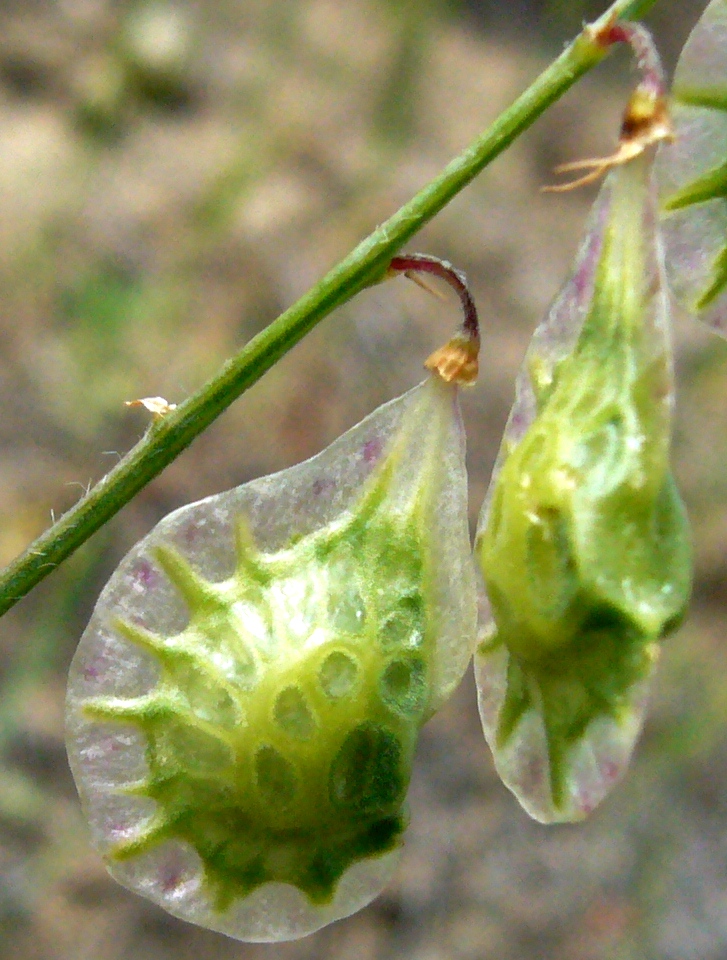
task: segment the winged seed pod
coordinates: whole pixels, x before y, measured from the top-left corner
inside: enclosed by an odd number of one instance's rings
[[[669,467],[672,384],[669,315],[648,158],[643,155],[613,170],[600,190],[573,273],[534,336],[517,383],[517,394],[479,526],[475,551],[487,586],[475,665],[482,722],[500,776],[531,816],[543,822],[579,820],[596,806],[625,769],[642,722],[647,684],[658,656],[660,640],[681,621],[690,593],[691,557],[687,521]]]
[[[361,908],[381,891],[395,867],[406,820],[404,804],[419,729],[456,687],[473,652],[477,604],[468,532],[464,443],[455,385],[434,372],[421,385],[379,409],[310,461],[184,507],[165,518],[128,554],[103,591],[71,666],[67,705],[69,758],[95,842],[115,879],[183,918],[246,941],[276,941],[300,937]]]
[[[657,161],[657,172],[660,186],[666,256],[669,279],[676,296],[693,313],[722,335],[727,337],[727,0],[712,0],[688,39],[677,65],[673,85],[671,106],[675,133],[674,142],[661,148]]]

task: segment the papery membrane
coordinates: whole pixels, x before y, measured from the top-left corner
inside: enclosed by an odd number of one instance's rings
[[[688,39],[678,62],[673,83],[671,109],[675,136],[673,142],[662,147],[657,160],[668,276],[674,293],[684,306],[723,336],[727,336],[727,0],[712,0]]]
[[[179,916],[245,941],[272,941],[298,938],[365,905],[381,891],[395,867],[406,817],[403,806],[419,727],[453,690],[467,666],[475,641],[476,602],[467,525],[464,443],[455,388],[432,376],[401,398],[389,402],[310,461],[183,508],[166,517],[126,556],[103,592],[72,663],[67,702],[67,736],[70,761],[95,842],[116,879]]]
[[[482,723],[500,776],[532,816],[544,822],[581,819],[594,808],[623,773],[642,723],[647,684],[658,655],[660,638],[680,619],[689,595],[691,555],[685,515],[668,468],[673,394],[668,307],[648,159],[642,157],[610,173],[596,202],[573,273],[534,336],[517,383],[517,394],[478,529],[476,554],[487,587],[481,589],[481,627],[475,663]]]

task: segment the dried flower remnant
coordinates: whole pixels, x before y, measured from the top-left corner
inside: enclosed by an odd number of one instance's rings
[[[679,623],[688,601],[691,578],[691,553],[687,522],[669,467],[672,397],[670,327],[649,157],[642,155],[610,172],[595,204],[573,274],[535,334],[517,384],[517,395],[479,525],[476,553],[487,587],[482,596],[482,627],[475,662],[482,722],[500,775],[532,817],[545,822],[577,820],[590,813],[625,770],[642,722],[647,683],[658,657],[660,640]]]
[[[649,31],[642,24],[615,20],[594,34],[597,42],[606,47],[619,43],[629,44],[635,53],[642,78],[629,100],[622,118],[618,147],[612,155],[564,163],[555,168],[556,174],[586,171],[581,177],[563,184],[545,186],[543,192],[566,192],[597,181],[610,170],[631,162],[655,145],[674,138],[673,127],[667,104],[665,78],[659,55]]]
[[[456,687],[470,659],[475,642],[476,600],[468,532],[464,444],[455,385],[432,373],[420,386],[382,407],[310,461],[180,509],[166,518],[126,557],[103,592],[72,664],[68,697],[68,746],[72,767],[95,840],[115,878],[179,916],[246,941],[274,941],[300,937],[365,905],[383,889],[395,866],[405,823],[404,803],[419,729]]]
[[[674,142],[660,149],[656,167],[660,190],[667,269],[670,284],[678,300],[690,311],[723,336],[727,336],[727,0],[712,0],[689,37],[678,62],[673,83],[671,107],[675,133]]]
[[[442,278],[453,288],[460,298],[464,317],[461,329],[444,345],[433,352],[425,362],[426,369],[438,374],[445,382],[465,386],[472,386],[476,381],[479,371],[479,357],[480,343],[479,322],[476,307],[464,275],[449,263],[427,255],[412,254],[393,258],[386,275],[391,276],[402,273],[430,292],[437,294],[419,277],[417,272],[422,272]]]

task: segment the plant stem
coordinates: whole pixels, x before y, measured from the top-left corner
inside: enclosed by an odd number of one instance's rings
[[[102,526],[198,436],[225,409],[269,369],[325,316],[366,286],[382,279],[390,262],[403,245],[583,75],[604,57],[608,49],[594,39],[594,30],[585,30],[477,140],[453,161],[438,176],[361,243],[306,294],[253,339],[236,356],[227,361],[217,375],[174,410],[152,423],[143,439],[112,470],[0,574],[0,612],[1,616]],[[653,7],[657,0],[616,0],[594,26],[596,32],[614,18],[636,19]]]

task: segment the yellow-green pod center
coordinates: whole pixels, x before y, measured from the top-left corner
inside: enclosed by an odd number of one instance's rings
[[[507,752],[507,777],[518,780],[516,746],[524,718],[539,715],[550,799],[535,806],[540,819],[564,819],[583,815],[592,804],[585,791],[580,807],[570,759],[593,723],[625,723],[633,737],[632,703],[638,684],[647,677],[657,653],[656,643],[681,620],[690,594],[691,554],[687,520],[670,471],[671,370],[665,298],[661,286],[647,187],[648,163],[641,159],[610,175],[578,266],[547,325],[537,333],[524,372],[524,387],[530,400],[531,421],[506,437],[476,548],[492,613],[492,627],[481,645],[481,669],[486,672],[488,656],[503,648],[508,652],[506,690],[492,734],[497,748]],[[551,349],[565,317],[581,324],[571,344],[558,352]],[[603,753],[613,756],[620,751],[608,746]],[[603,771],[615,763],[604,758]]]

